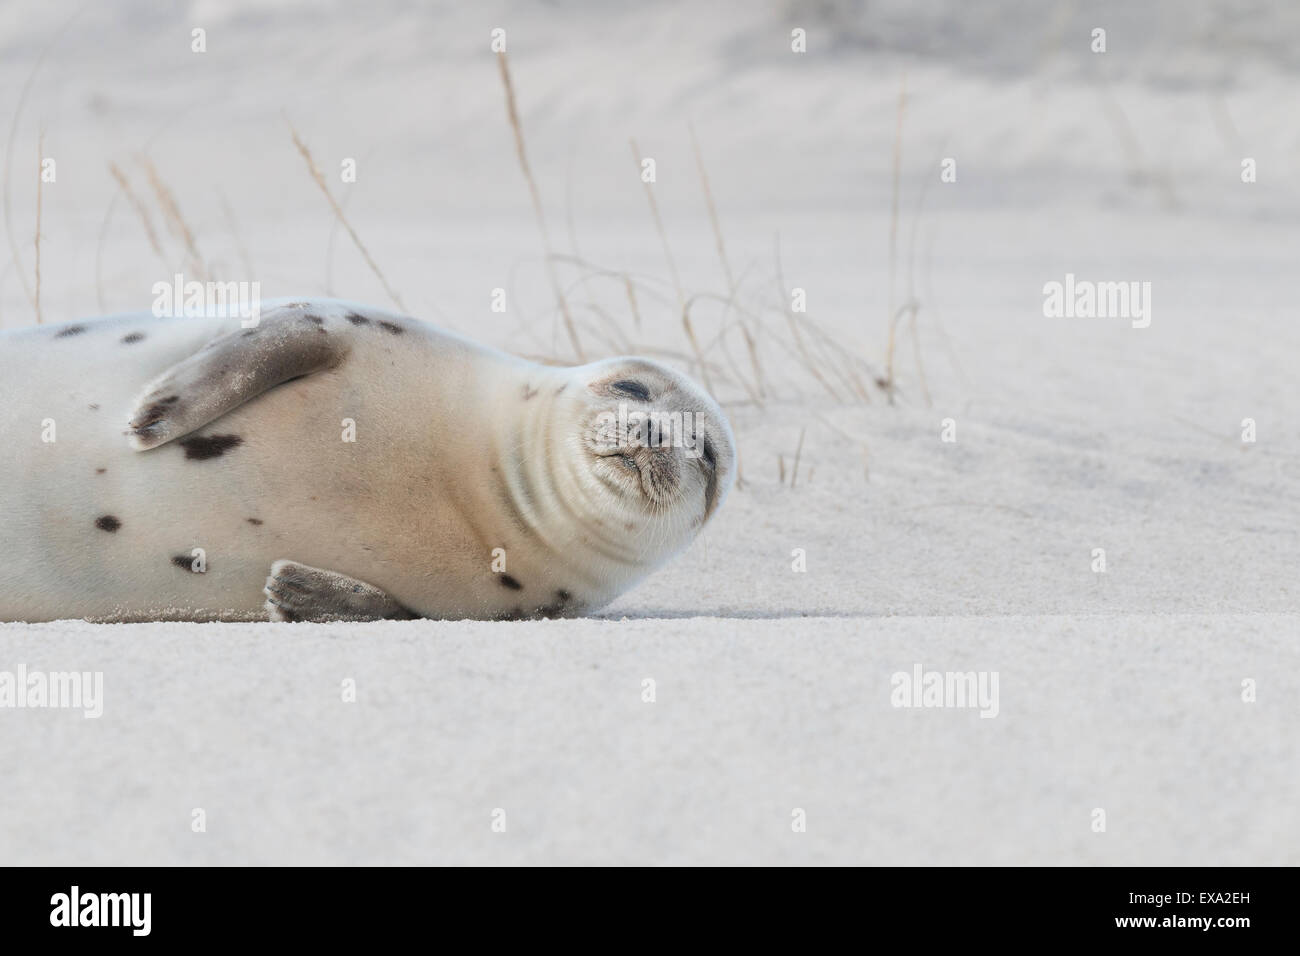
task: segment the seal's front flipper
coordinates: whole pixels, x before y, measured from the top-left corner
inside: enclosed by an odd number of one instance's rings
[[[265,607],[270,621],[360,621],[413,619],[417,616],[380,589],[353,578],[334,572],[315,568],[287,560],[280,560],[273,563],[264,591],[267,596]]]
[[[286,306],[267,314],[255,328],[236,329],[217,338],[149,383],[133,409],[127,434],[137,451],[151,449],[193,431],[281,383],[338,365],[347,355],[352,335],[344,318],[320,315],[309,308]]]

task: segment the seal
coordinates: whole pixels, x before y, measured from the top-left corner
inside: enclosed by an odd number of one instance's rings
[[[266,302],[254,328],[232,318],[126,315],[0,332],[0,620],[244,620],[511,619],[574,616],[598,609],[686,547],[722,503],[735,474],[734,439],[718,404],[682,374],[643,358],[616,358],[576,367],[548,367],[495,350],[411,318],[340,300]]]

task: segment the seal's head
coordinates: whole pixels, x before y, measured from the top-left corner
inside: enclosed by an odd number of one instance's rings
[[[613,358],[572,370],[581,386],[575,399],[582,404],[581,456],[583,465],[578,475],[590,496],[606,510],[629,516],[627,532],[637,532],[648,558],[666,557],[684,547],[718,508],[734,480],[736,461],[734,438],[719,405],[695,383],[666,366],[640,358]]]
[[[575,614],[603,605],[688,546],[720,506],[736,475],[736,455],[733,434],[718,404],[696,384],[666,366],[640,358],[616,358],[576,367],[543,367],[519,361],[523,381],[506,387],[516,394],[520,413],[500,417],[510,425],[495,436],[498,444],[495,497],[484,509],[500,501],[511,520],[509,531],[525,532],[529,547],[515,549],[510,580],[527,590],[565,597],[557,604],[539,608],[540,614]],[[529,599],[513,592],[507,597]]]

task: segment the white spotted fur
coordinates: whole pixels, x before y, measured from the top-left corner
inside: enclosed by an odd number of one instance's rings
[[[158,318],[146,313],[0,332],[0,620],[265,620],[263,585],[274,561],[285,559],[345,574],[380,587],[418,615],[447,618],[489,618],[542,605],[559,588],[573,595],[565,614],[599,607],[687,545],[705,519],[702,485],[689,467],[671,508],[646,508],[618,498],[597,480],[583,441],[583,424],[611,403],[588,386],[630,364],[641,374],[660,376],[671,399],[704,413],[719,454],[719,502],[731,481],[735,461],[730,432],[718,406],[686,379],[644,360],[615,360],[572,369],[540,367],[408,318],[338,300],[288,300],[330,320],[330,334],[354,336],[346,363],[272,389],[196,432],[239,435],[244,443],[212,461],[190,461],[175,440],[148,451],[134,450],[125,429],[143,385],[239,324],[237,319]],[[521,511],[531,531],[516,527],[494,487],[497,474],[517,493],[531,487],[533,503]],[[341,321],[348,312],[402,324],[401,336]],[[506,550],[507,573],[525,587],[515,592],[491,571],[492,548]],[[196,575],[171,561],[202,547],[208,570]],[[112,534],[94,525],[102,515],[114,515],[122,526]],[[356,420],[357,442],[341,441],[344,418]],[[54,421],[57,441],[42,442],[43,421]],[[86,327],[80,335],[54,337],[72,324]],[[133,331],[147,337],[134,345],[120,342]]]

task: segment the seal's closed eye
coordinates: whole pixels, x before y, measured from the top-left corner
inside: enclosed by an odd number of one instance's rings
[[[648,403],[651,397],[648,388],[641,383],[631,380],[618,380],[609,385],[610,390]]]

